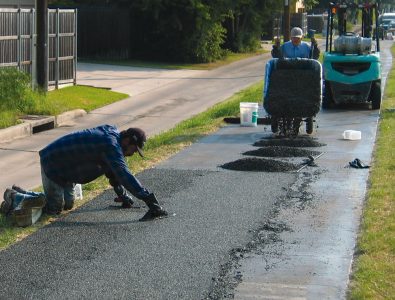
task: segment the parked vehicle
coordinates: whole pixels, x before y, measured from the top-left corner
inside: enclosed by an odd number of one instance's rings
[[[381,104],[381,68],[380,53],[379,32],[374,28],[378,28],[378,4],[374,3],[357,4],[353,3],[348,4],[344,3],[330,3],[328,11],[328,16],[326,46],[326,50],[323,57],[324,81],[325,86],[322,107],[326,109],[338,104],[361,103],[371,103],[371,109],[379,109]],[[347,16],[347,12],[351,10],[360,10],[362,13],[362,30],[360,34],[346,31]],[[339,36],[334,39],[334,21],[335,17],[337,20]]]
[[[388,33],[395,34],[395,13],[385,13],[381,15],[380,15],[378,19],[379,27],[379,34],[380,38],[385,39]]]

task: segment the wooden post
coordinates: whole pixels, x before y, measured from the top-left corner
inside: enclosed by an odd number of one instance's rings
[[[48,91],[48,0],[36,0],[36,7],[37,37],[37,51],[36,49],[37,66],[36,71],[37,69],[37,83],[38,87],[44,91]]]
[[[283,31],[284,29],[283,35],[284,33],[284,42],[286,42],[290,40],[290,0],[284,0],[284,12],[283,18],[284,26]]]

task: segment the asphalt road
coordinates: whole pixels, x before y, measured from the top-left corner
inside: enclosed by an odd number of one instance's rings
[[[258,298],[263,299],[318,299],[344,299],[368,178],[369,171],[345,168],[349,161],[357,157],[370,165],[379,113],[364,108],[354,110],[342,109],[322,112],[318,115],[316,132],[313,137],[326,145],[315,149],[325,154],[318,161],[318,168],[309,167],[298,173],[245,172],[224,170],[218,166],[245,156],[241,153],[255,148],[252,143],[262,138],[270,138],[271,134],[266,126],[250,127],[228,126],[203,139],[154,168],[138,174],[138,178],[155,193],[172,216],[167,219],[144,223],[137,222],[146,210],[120,210],[112,206],[113,191],[107,191],[83,207],[62,218],[6,250],[0,252],[0,282],[2,286],[0,298],[19,299],[191,299],[234,297],[238,299]],[[362,130],[362,140],[352,142],[342,140],[341,135],[344,129]],[[388,42],[383,53],[387,71],[390,64],[388,48],[392,44]],[[297,164],[302,158],[292,160]]]

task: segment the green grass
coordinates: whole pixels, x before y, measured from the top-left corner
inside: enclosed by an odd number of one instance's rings
[[[155,68],[170,69],[182,69],[205,70],[209,70],[217,68],[231,63],[236,61],[261,54],[267,52],[263,50],[259,50],[255,52],[243,53],[229,53],[223,60],[219,60],[215,62],[209,63],[186,64],[182,63],[177,63],[149,62],[138,60],[80,60],[80,62],[95,63],[114,65],[130,66],[135,67]]]
[[[74,86],[60,89],[49,92],[47,96],[47,102],[52,103],[51,114],[58,114],[70,110],[79,108],[87,111],[88,112],[100,107],[119,101],[128,97],[128,95],[126,94],[115,92],[109,90],[85,86],[78,86]]]
[[[350,284],[349,299],[395,299],[395,207],[394,203],[395,195],[395,117],[395,67],[393,67],[386,85],[386,91],[382,106],[381,116],[373,163],[370,175],[370,185],[367,196],[357,248],[357,255]],[[393,58],[395,55],[395,46],[392,50]]]
[[[12,109],[0,111],[0,128],[5,128],[21,123],[18,119],[20,117],[27,114],[46,115],[56,115],[74,109],[83,109],[88,112],[92,110],[112,103],[124,99],[129,95],[102,89],[84,86],[72,86],[49,92],[45,95],[37,93],[33,93],[32,104],[28,109],[22,111],[18,109]]]
[[[213,132],[223,125],[223,118],[229,116],[235,116],[239,114],[239,102],[257,102],[261,101],[263,82],[254,85],[249,88],[239,92],[227,100],[214,106],[206,111],[192,118],[180,123],[172,129],[148,139],[144,149],[145,156],[144,160],[137,155],[127,158],[128,165],[134,174],[153,166],[159,162],[164,160],[204,136]],[[41,220],[29,228],[24,228],[12,227],[11,220],[7,220],[4,216],[0,216],[0,249],[4,249],[34,232],[45,225],[57,219],[55,218],[46,216],[40,219]],[[77,201],[77,207],[92,199],[110,187],[106,178],[103,176],[90,183],[83,185],[84,196],[84,200]]]

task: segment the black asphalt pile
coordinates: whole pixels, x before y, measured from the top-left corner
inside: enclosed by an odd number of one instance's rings
[[[245,152],[243,155],[257,156],[266,157],[306,157],[310,155],[315,156],[320,154],[321,152],[303,149],[298,148],[294,147],[274,146],[270,147],[266,147],[257,149]]]
[[[221,165],[222,168],[230,170],[241,171],[253,171],[274,172],[284,172],[297,170],[298,166],[291,163],[274,160],[269,159],[255,158],[244,158],[238,160]]]
[[[322,143],[319,142],[311,138],[298,138],[294,139],[283,138],[279,139],[264,139],[257,141],[252,145],[257,147],[276,146],[297,147],[319,147],[326,146],[326,144]]]
[[[314,70],[282,69],[278,69],[272,71],[267,95],[264,104],[265,109],[270,115],[286,117],[310,117],[314,116],[319,112],[321,103],[321,84],[320,73]]]

